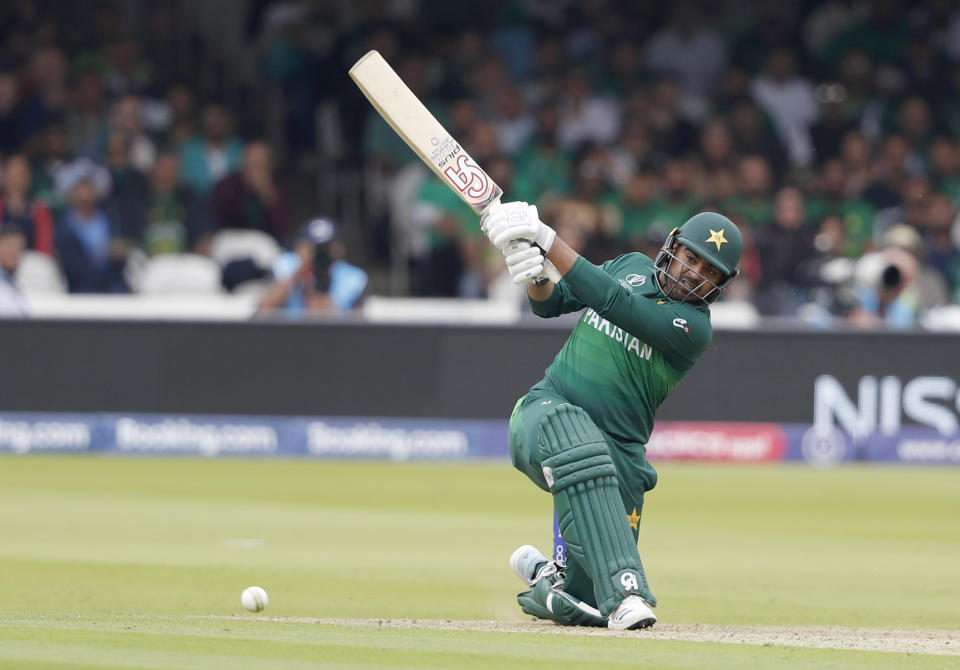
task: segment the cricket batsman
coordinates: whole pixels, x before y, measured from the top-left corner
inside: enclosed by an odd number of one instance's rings
[[[658,475],[645,456],[656,410],[712,341],[709,306],[737,275],[742,249],[741,231],[726,217],[710,212],[697,214],[669,234],[655,261],[640,253],[629,253],[597,266],[580,256],[539,219],[537,208],[522,201],[492,205],[482,218],[482,228],[492,243],[504,252],[507,268],[517,284],[528,284],[528,296],[533,312],[544,319],[587,308],[541,381],[517,402],[509,421],[509,444],[513,465],[553,498],[558,523],[568,554],[565,567],[528,544],[517,549],[510,558],[511,568],[530,588],[517,596],[523,612],[564,625],[605,626],[619,631],[653,626],[656,600],[648,584],[638,551],[637,540],[644,495],[656,485]],[[557,284],[545,277],[545,260],[553,263],[562,279]]]

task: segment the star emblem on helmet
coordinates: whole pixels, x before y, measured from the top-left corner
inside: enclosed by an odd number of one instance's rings
[[[711,243],[715,243],[718,251],[724,243],[728,243],[724,236],[724,231],[722,228],[718,231],[711,229],[710,230],[711,235],[707,238],[706,242]]]

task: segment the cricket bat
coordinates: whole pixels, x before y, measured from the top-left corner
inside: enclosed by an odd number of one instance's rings
[[[455,193],[479,216],[502,197],[503,191],[443,127],[426,107],[404,83],[378,51],[371,50],[358,60],[349,71],[350,76],[381,116],[406,143],[432,170]],[[551,262],[544,260],[545,272],[552,281],[558,282],[561,276]]]

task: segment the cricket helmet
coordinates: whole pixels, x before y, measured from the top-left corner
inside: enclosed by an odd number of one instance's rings
[[[682,226],[670,232],[654,263],[665,275],[664,285],[659,286],[667,297],[680,282],[680,277],[673,277],[667,272],[672,261],[676,261],[685,267],[689,267],[674,254],[676,244],[682,244],[707,261],[725,275],[721,281],[713,282],[698,273],[694,273],[702,280],[696,287],[688,288],[688,293],[681,301],[713,303],[721,294],[726,287],[739,273],[738,267],[743,249],[742,235],[736,225],[726,217],[713,212],[703,212],[688,219]],[[696,295],[704,283],[714,287],[702,297]],[[656,280],[660,282],[659,273]]]

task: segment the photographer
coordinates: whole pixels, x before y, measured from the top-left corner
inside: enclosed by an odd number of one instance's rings
[[[364,270],[345,262],[346,248],[340,237],[337,225],[330,219],[318,218],[306,223],[293,243],[293,249],[277,258],[273,270],[276,282],[266,290],[258,307],[258,313],[270,310],[282,310],[292,314],[301,314],[305,312],[345,312],[357,306],[360,302],[367,284],[367,275]]]
[[[852,325],[870,328],[884,325],[894,329],[909,329],[917,326],[919,318],[925,310],[937,305],[946,303],[947,295],[944,281],[924,265],[924,247],[918,232],[910,226],[902,224],[892,227],[884,236],[882,250],[864,255],[855,265],[853,275],[853,287],[859,306],[850,313],[848,320]]]

